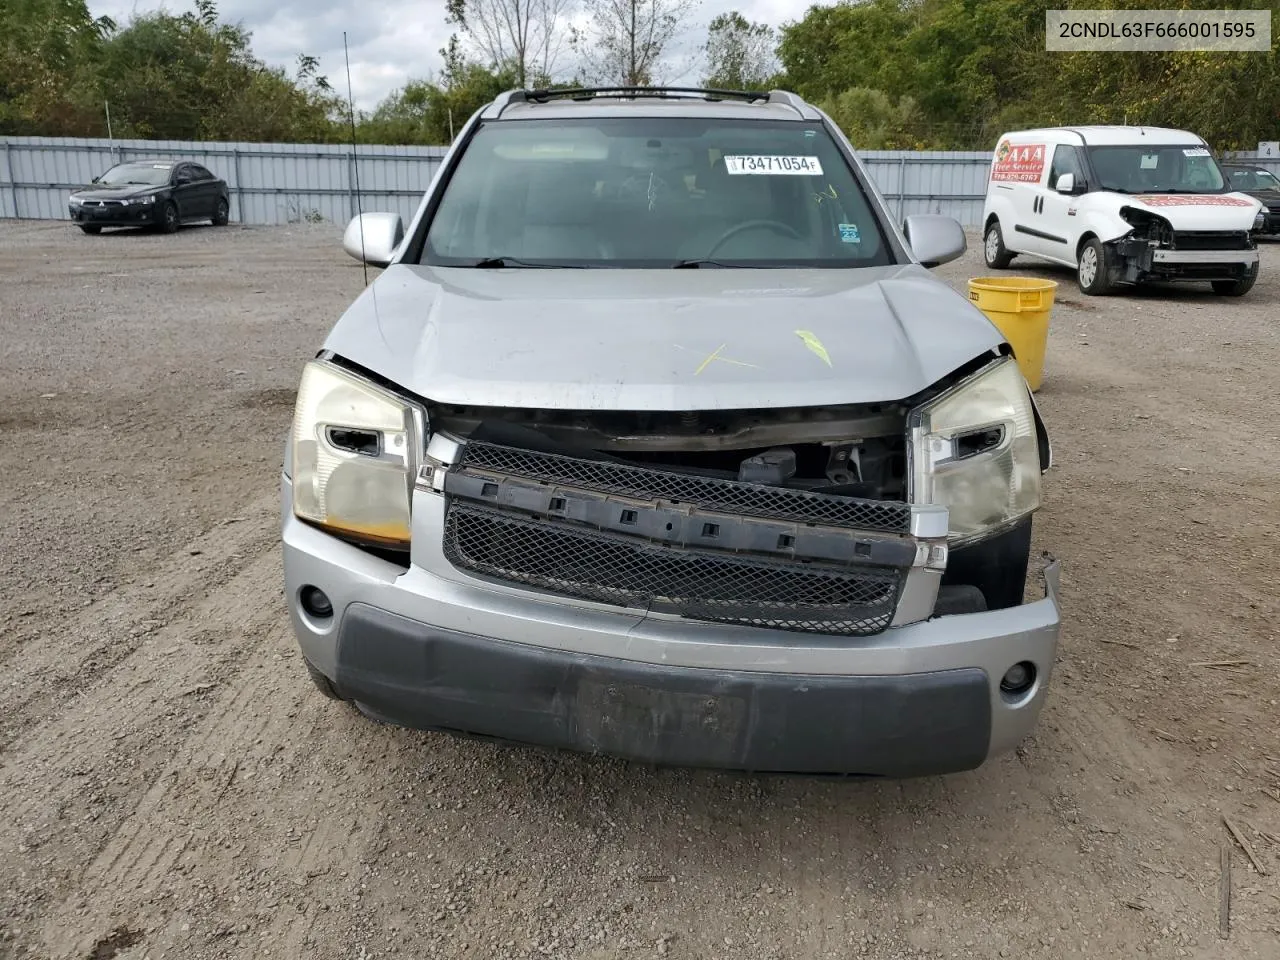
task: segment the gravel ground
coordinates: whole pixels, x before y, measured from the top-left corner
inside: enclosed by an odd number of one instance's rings
[[[1261,283],[1244,300],[1223,300],[1196,289],[1153,289],[1107,299],[1082,298],[1067,271],[1043,274],[1061,281],[1041,402],[1057,454],[1035,536],[1064,562],[1064,634],[1054,691],[1037,733],[1015,753],[965,775],[908,781],[844,783],[649,769],[380,727],[317,695],[306,678],[285,622],[276,534],[278,471],[299,368],[362,282],[334,227],[187,229],[175,236],[82,236],[64,223],[0,223],[0,516],[0,959],[270,958],[622,958],[1179,957],[1276,959],[1280,947],[1280,677],[1276,641],[1280,247],[1265,248]],[[1219,938],[1219,861],[1227,816],[1241,829],[1266,873],[1233,847],[1230,939]],[[976,249],[938,272],[957,285],[983,269]]]

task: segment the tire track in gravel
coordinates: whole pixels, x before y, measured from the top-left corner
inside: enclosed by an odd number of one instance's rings
[[[147,638],[134,637],[133,624],[157,608],[145,605],[134,618],[114,620],[103,643],[127,646],[97,684],[69,703],[59,716],[12,741],[0,767],[0,796],[4,797],[0,828],[0,881],[9,870],[20,871],[38,888],[37,905],[69,888],[98,896],[118,883],[146,887],[180,856],[186,838],[150,832],[145,816],[171,789],[181,768],[210,783],[219,783],[228,744],[237,744],[246,715],[244,704],[255,692],[230,681],[243,671],[245,658],[269,658],[269,650],[288,652],[279,603],[280,561],[276,551],[264,552],[246,564],[230,557],[235,548],[259,538],[259,530],[200,542],[226,554],[226,563],[240,563],[238,575],[206,581],[205,572],[178,565],[176,581],[161,591],[174,600],[204,589],[203,597],[190,603],[190,616],[172,620]],[[82,922],[66,918],[54,922],[54,929],[81,930]],[[84,930],[90,944],[109,930]],[[127,606],[127,599],[112,598],[113,606]],[[61,873],[41,866],[60,863]]]
[[[234,522],[225,521],[176,552],[156,569],[139,574],[136,580],[90,605],[51,629],[47,617],[33,617],[29,627],[15,631],[3,648],[10,654],[0,665],[6,677],[0,701],[0,756],[5,756],[16,735],[65,706],[69,687],[89,687],[107,682],[114,668],[175,617],[196,594],[213,594],[239,573],[249,557],[257,556],[275,544],[276,538],[274,519],[279,508],[278,494],[254,500]]]

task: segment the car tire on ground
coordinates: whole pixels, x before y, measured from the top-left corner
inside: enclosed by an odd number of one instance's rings
[[[1258,276],[1259,266],[1255,261],[1251,270],[1238,280],[1212,281],[1211,285],[1214,292],[1219,295],[1237,297],[1246,294],[1254,285]]]
[[[80,228],[85,234],[92,235],[97,235],[101,233],[102,227],[97,225],[81,224]]]
[[[1115,267],[1113,259],[1108,248],[1095,237],[1091,237],[1080,251],[1077,268],[1077,282],[1082,293],[1093,296],[1104,295],[1112,291],[1115,285],[1114,281]]]
[[[175,204],[171,202],[167,202],[164,206],[161,217],[160,228],[165,234],[172,234],[177,232],[179,225],[179,221],[178,212]]]
[[[328,678],[304,658],[303,662],[312,681],[321,694],[330,699],[340,701],[344,700]]]
[[[226,226],[229,221],[229,211],[228,202],[224,199],[220,198],[217,202],[214,215],[211,222],[215,226]]]
[[[987,266],[992,269],[1003,269],[1007,268],[1015,255],[1009,252],[1003,243],[1002,232],[998,220],[993,220],[985,232],[983,245],[984,259]]]

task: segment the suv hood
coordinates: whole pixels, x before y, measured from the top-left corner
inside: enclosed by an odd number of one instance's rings
[[[324,347],[432,401],[449,404],[573,410],[710,410],[884,402],[910,397],[1004,340],[996,328],[966,299],[916,264],[853,270],[702,269],[698,270],[475,269],[393,264],[365,289],[331,331]]]

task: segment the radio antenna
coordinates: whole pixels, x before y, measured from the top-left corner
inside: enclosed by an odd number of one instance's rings
[[[365,285],[368,286],[368,267],[365,250],[365,241],[362,214],[362,206],[358,167],[358,161],[356,153],[356,128],[347,35],[344,30],[343,34],[344,54],[348,86],[349,113],[352,155],[352,167],[354,182],[354,192],[356,201],[361,247],[361,260]]]

